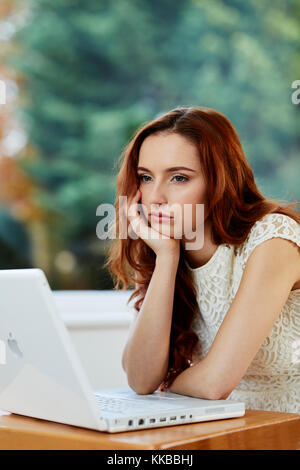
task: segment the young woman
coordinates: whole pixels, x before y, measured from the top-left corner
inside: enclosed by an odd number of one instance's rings
[[[246,408],[300,413],[300,216],[293,206],[300,203],[293,203],[283,206],[277,201],[265,198],[258,189],[236,132],[229,120],[218,111],[202,107],[179,107],[168,112],[140,128],[122,154],[117,180],[116,209],[116,239],[112,241],[107,262],[117,289],[136,286],[129,300],[138,297],[134,305],[136,313],[123,354],[122,362],[130,387],[140,394],[149,394],[157,389],[207,399],[221,399],[228,398],[245,402]],[[126,213],[126,224],[134,236],[120,237],[120,196],[126,196],[130,211]],[[203,247],[187,250],[186,245],[194,228],[204,230]],[[183,231],[183,222],[170,211],[173,205],[181,209],[191,232]],[[203,225],[196,224],[196,207],[204,204]],[[183,212],[185,203],[193,209],[187,213]]]

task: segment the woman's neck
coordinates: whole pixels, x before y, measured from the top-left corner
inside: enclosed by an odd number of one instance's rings
[[[216,251],[218,247],[212,240],[211,233],[211,222],[206,220],[204,224],[204,237],[203,248],[196,250],[185,250],[185,255],[190,266],[190,267],[194,269],[204,265],[209,261]],[[191,241],[182,239],[182,242],[188,241],[187,242],[191,243]]]

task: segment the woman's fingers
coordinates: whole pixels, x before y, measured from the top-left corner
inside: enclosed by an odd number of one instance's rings
[[[137,239],[135,238],[141,237],[141,224],[143,224],[142,216],[139,212],[139,202],[141,195],[141,193],[139,189],[138,189],[134,196],[129,200],[128,207],[128,211],[127,216],[129,221],[129,225],[128,229],[130,232],[130,236],[134,235],[131,237]],[[135,233],[138,237],[134,236]]]
[[[141,194],[139,188],[136,193],[131,197],[129,198],[127,208],[128,206],[128,213],[129,215],[129,211],[132,205],[136,204],[140,198]]]
[[[129,214],[129,208],[138,200],[139,190],[134,194],[134,195],[128,198],[126,202],[122,200],[119,209],[121,214],[127,221]]]
[[[152,226],[148,226],[147,219],[146,215],[143,214],[142,206],[139,206],[141,197],[141,191],[138,189],[128,203],[127,218],[129,222],[128,230],[128,234],[130,238],[135,239],[140,238],[148,242],[149,246],[155,250],[157,244],[157,240],[168,240],[171,238],[166,235],[161,233]],[[152,240],[152,242],[149,241]]]
[[[130,222],[130,225],[136,234],[141,238],[147,238],[148,236],[148,227],[141,213],[140,212],[139,204],[140,203],[136,202],[130,206],[128,217]]]

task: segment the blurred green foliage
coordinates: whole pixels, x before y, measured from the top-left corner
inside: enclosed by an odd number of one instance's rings
[[[84,0],[32,0],[30,14],[25,25],[14,38],[19,52],[9,58],[9,64],[23,73],[24,81],[23,90],[26,100],[19,112],[36,153],[35,159],[24,159],[22,165],[41,190],[37,194],[37,204],[58,215],[53,226],[49,221],[48,231],[55,231],[56,250],[66,249],[75,254],[79,262],[75,287],[111,288],[111,281],[104,271],[95,277],[95,271],[104,260],[103,242],[96,238],[96,208],[101,203],[115,201],[115,175],[113,168],[117,158],[137,127],[161,113],[177,106],[192,105],[212,107],[224,113],[232,122],[237,130],[260,189],[268,197],[290,200],[300,200],[299,170],[299,108],[291,102],[291,83],[300,77],[299,63],[300,15],[299,1],[233,0],[150,0]],[[63,287],[56,278],[54,267],[51,273],[55,288]]]
[[[25,230],[21,223],[17,220],[7,211],[0,207],[0,251],[1,255],[0,262],[0,269],[15,268],[13,269],[29,268],[33,267],[31,263],[31,251],[30,242]]]

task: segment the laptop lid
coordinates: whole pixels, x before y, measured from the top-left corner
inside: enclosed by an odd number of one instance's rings
[[[32,269],[0,270],[0,335],[1,345],[5,344],[5,360],[0,365],[0,409],[18,414],[99,430],[107,430],[107,424],[95,400],[89,383],[65,326],[61,318],[45,275],[42,269]]]
[[[210,401],[164,392],[156,392],[150,395],[138,395],[128,387],[121,389],[100,390],[95,394],[126,401],[126,414],[111,413],[101,409],[87,379],[62,319],[45,275],[41,269],[19,269],[17,270],[0,270],[0,343],[5,345],[5,361],[0,362],[0,410],[57,422],[104,431],[113,432],[169,425],[238,416],[242,416],[245,412],[244,404],[230,401]],[[178,415],[180,419],[173,421],[174,414],[180,410],[185,410]],[[136,407],[137,402],[144,405],[138,411]],[[135,400],[135,407],[131,408],[130,403]],[[140,419],[131,419],[138,415]]]

